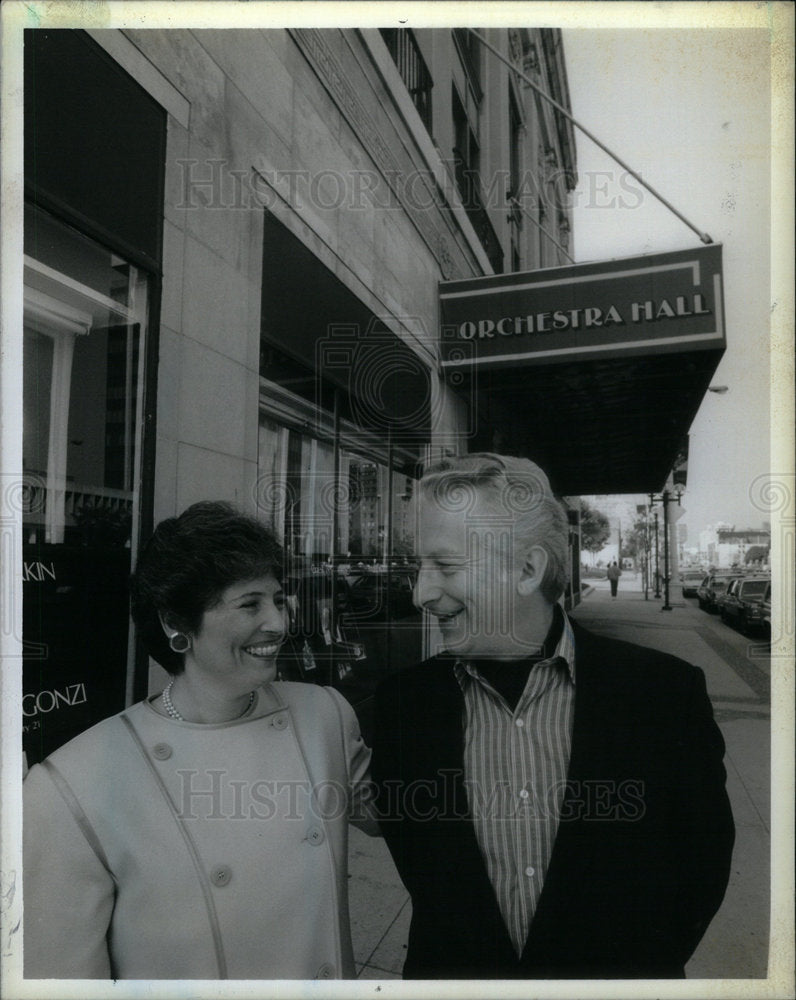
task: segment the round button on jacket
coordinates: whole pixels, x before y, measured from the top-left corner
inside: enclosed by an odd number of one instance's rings
[[[323,831],[320,827],[314,826],[308,829],[306,838],[311,845],[316,846],[321,844],[325,839],[325,835]]]
[[[155,758],[159,760],[167,760],[172,756],[173,750],[169,744],[160,742],[154,745],[152,749],[152,753]]]
[[[328,963],[324,963],[318,970],[315,979],[328,979],[335,978],[335,967]]]
[[[232,877],[232,873],[230,867],[226,865],[218,865],[211,871],[211,882],[215,885],[221,887],[226,886],[230,881]]]
[[[280,730],[284,730],[288,724],[288,720],[286,714],[278,714],[271,719],[270,723],[273,728]]]

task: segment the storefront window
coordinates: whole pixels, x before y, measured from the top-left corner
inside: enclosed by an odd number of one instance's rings
[[[348,510],[347,524],[348,536],[344,549],[346,555],[355,560],[366,560],[374,565],[384,562],[389,554],[386,531],[389,482],[389,470],[384,464],[347,452],[344,457],[344,467],[347,480]]]
[[[37,760],[89,725],[124,707],[128,673],[129,620],[127,583],[137,526],[144,342],[149,280],[136,267],[41,211],[31,208],[26,217],[24,287],[23,466],[27,500],[23,518],[23,598],[24,648],[23,735],[28,761]]]
[[[358,435],[346,420],[337,439],[322,438],[285,425],[263,413],[260,421],[258,515],[272,527],[285,546],[287,565],[286,578],[292,635],[282,654],[281,671],[282,678],[336,686],[354,704],[366,732],[369,725],[372,695],[380,678],[421,658],[421,615],[411,602],[416,573],[414,478],[399,468],[390,468],[388,454],[381,459],[348,446]],[[296,424],[302,404],[297,401]]]

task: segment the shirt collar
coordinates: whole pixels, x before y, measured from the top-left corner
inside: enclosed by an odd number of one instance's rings
[[[563,620],[563,627],[561,636],[552,656],[539,662],[536,666],[550,664],[556,659],[562,659],[566,664],[570,681],[574,685],[576,680],[575,671],[575,645],[574,634],[569,619],[561,605],[557,604],[554,607],[554,614],[560,613]],[[475,669],[469,661],[456,657],[454,661],[454,672],[460,687],[464,690],[470,678],[482,681]]]

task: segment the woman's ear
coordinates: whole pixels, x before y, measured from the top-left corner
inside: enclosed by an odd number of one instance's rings
[[[167,638],[171,638],[175,633],[181,630],[169,620],[169,614],[158,614],[161,626]]]
[[[524,597],[530,596],[538,591],[544,578],[548,563],[548,554],[541,546],[535,545],[527,551],[524,558],[520,577],[517,584],[518,593]]]

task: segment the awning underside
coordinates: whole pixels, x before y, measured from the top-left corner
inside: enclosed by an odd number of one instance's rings
[[[284,386],[319,401],[325,386],[337,386],[345,397],[345,416],[360,426],[363,431],[392,438],[393,443],[416,446],[430,438],[431,375],[428,367],[417,354],[355,295],[323,262],[267,210],[264,218],[261,340],[304,368],[305,379],[291,377],[291,384]],[[260,371],[265,378],[276,380],[280,374],[265,368]]]
[[[647,492],[661,490],[724,351],[711,350],[587,361],[570,364],[552,364],[477,372],[467,376],[467,386],[460,387],[476,405],[477,430],[467,450],[490,450],[532,458],[549,474],[554,491],[560,495],[579,495]]]

